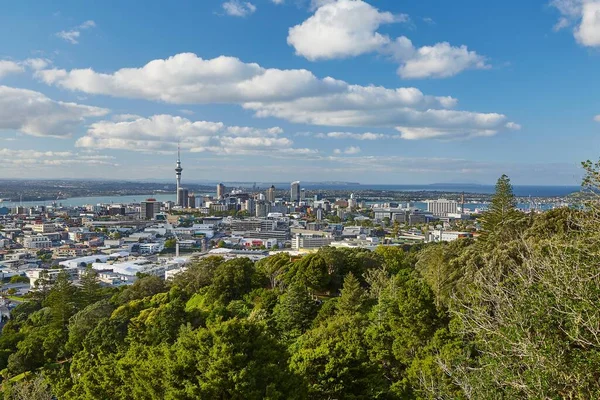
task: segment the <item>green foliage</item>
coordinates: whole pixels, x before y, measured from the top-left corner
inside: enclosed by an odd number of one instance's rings
[[[9,282],[12,284],[23,283],[29,283],[29,278],[28,278],[24,276],[16,275],[11,277]]]
[[[330,320],[325,324],[311,330],[302,335],[292,347],[292,355],[289,368],[296,373],[304,377],[308,384],[309,398],[314,399],[331,399],[338,398],[361,399],[371,399],[381,397],[385,382],[377,363],[370,359],[364,333],[365,323],[360,318],[345,316],[340,316]]]
[[[297,337],[309,328],[317,312],[317,304],[304,286],[298,283],[294,283],[288,288],[284,294],[280,296],[279,301],[273,311],[273,315],[277,329],[288,337]]]

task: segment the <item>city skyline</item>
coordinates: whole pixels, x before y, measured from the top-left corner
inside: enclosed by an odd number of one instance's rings
[[[600,7],[598,0],[507,2],[499,4],[456,4],[347,0],[182,1],[168,6],[152,0],[142,10],[132,4],[115,3],[110,7],[86,6],[72,0],[47,5],[24,1],[6,6],[0,21],[0,33],[9,38],[0,53],[0,178],[140,179],[162,181],[171,178],[179,143],[188,182],[242,182],[337,181],[373,184],[492,183],[505,172],[516,185],[578,185],[581,177],[580,161],[597,158],[600,104],[593,98],[600,43],[600,23],[592,17]]]

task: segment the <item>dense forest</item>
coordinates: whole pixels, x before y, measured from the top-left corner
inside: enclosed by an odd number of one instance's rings
[[[0,364],[4,399],[473,399],[600,399],[600,203],[592,199],[585,207],[557,209],[540,214],[525,214],[517,211],[508,177],[501,177],[489,211],[479,219],[483,230],[478,238],[403,248],[381,246],[375,251],[326,248],[296,260],[284,252],[254,263],[247,259],[224,260],[216,256],[195,260],[187,271],[168,282],[152,276],[143,277],[129,287],[119,290],[100,287],[92,271],[86,274],[81,285],[76,287],[63,275],[52,285],[42,284],[29,301],[17,307],[0,335]],[[598,166],[586,162],[587,175],[584,186],[598,187]]]

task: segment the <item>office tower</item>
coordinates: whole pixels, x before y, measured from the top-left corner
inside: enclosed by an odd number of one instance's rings
[[[155,219],[156,215],[160,213],[161,204],[154,199],[151,198],[141,202],[140,218],[145,219]]]
[[[300,181],[296,181],[291,183],[290,197],[290,201],[292,202],[296,202],[296,203],[300,201]]]
[[[192,194],[189,194],[188,199],[188,208],[195,208],[196,206],[196,201],[195,196],[192,192]]]
[[[316,211],[316,219],[319,221],[323,220],[323,209],[319,207]]]
[[[267,189],[265,197],[266,197],[266,201],[273,203],[275,200],[275,188],[273,184],[271,187]]]
[[[226,189],[224,184],[220,183],[217,186],[217,198],[219,199],[223,199],[225,195],[225,191]]]
[[[303,188],[301,188],[300,193],[300,200],[303,201],[305,200],[305,189]]]
[[[178,196],[179,203],[177,204],[179,207],[186,208],[188,207],[188,195],[189,197],[188,189],[183,188],[179,188],[178,191]]]

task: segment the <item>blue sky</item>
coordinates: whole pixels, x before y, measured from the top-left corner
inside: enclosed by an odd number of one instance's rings
[[[492,183],[504,172],[517,184],[578,184],[581,177],[579,161],[598,158],[600,123],[600,82],[597,78],[600,62],[600,0],[545,0],[492,2],[424,0],[247,0],[160,1],[42,2],[23,0],[4,4],[0,19],[0,162],[0,177],[160,179],[172,177],[177,144],[182,143],[183,181],[328,181],[333,180],[399,184],[447,182]]]

